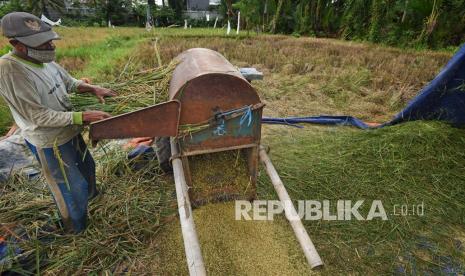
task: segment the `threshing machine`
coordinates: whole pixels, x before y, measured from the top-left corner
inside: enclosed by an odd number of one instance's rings
[[[285,213],[312,268],[321,267],[323,264],[298,216],[284,187],[265,150],[260,147],[262,110],[264,106],[255,90],[239,70],[230,63],[220,54],[212,50],[200,48],[194,48],[184,52],[176,58],[178,63],[173,73],[169,89],[169,101],[133,112],[120,115],[91,124],[90,133],[92,140],[129,138],[138,137],[157,137],[157,155],[160,165],[165,166],[171,162],[175,181],[180,219],[189,271],[191,275],[206,275],[205,269],[193,218],[190,198],[196,197],[192,193],[196,184],[191,177],[190,161],[194,156],[234,150],[241,150],[241,156],[246,160],[250,182],[250,187],[246,193],[238,193],[233,189],[222,189],[220,195],[212,195],[228,200],[241,198],[251,200],[255,198],[255,187],[257,179],[259,159],[263,162],[281,201],[289,204],[283,204]],[[195,205],[200,205],[196,200]]]

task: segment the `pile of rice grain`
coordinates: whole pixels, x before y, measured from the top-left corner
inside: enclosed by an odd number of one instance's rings
[[[205,205],[193,211],[195,221],[206,269],[208,275],[308,275],[312,273],[290,226],[284,218],[276,216],[274,221],[235,221],[234,202],[222,203]],[[152,269],[161,275],[188,275],[188,270],[185,257],[183,242],[179,220],[175,220],[162,228],[161,235],[156,246],[156,267]]]
[[[189,165],[193,184],[189,194],[191,202],[195,206],[203,205],[208,203],[238,199],[242,199],[251,200],[255,198],[256,194],[256,186],[251,184],[246,156],[242,149],[233,151],[227,151],[209,154],[205,154],[189,157]]]

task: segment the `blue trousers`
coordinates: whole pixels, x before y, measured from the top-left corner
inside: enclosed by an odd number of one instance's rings
[[[95,175],[95,163],[81,135],[77,135],[65,144],[58,146],[58,149],[62,163],[61,168],[58,156],[54,152],[53,148],[39,148],[26,141],[28,146],[42,166],[42,171],[58,209],[64,226],[67,231],[77,233],[82,232],[86,227],[87,221],[88,199],[97,195]],[[66,177],[63,174],[63,170]]]

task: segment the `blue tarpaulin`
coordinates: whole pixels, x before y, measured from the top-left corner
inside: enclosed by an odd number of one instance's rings
[[[350,116],[312,116],[310,117],[294,117],[280,118],[276,118],[262,117],[262,123],[269,124],[280,124],[289,125],[297,127],[302,127],[295,124],[304,123],[308,123],[326,125],[335,125],[354,126],[363,129],[371,128],[362,121],[354,117]]]
[[[393,125],[407,121],[420,120],[438,120],[447,122],[458,127],[465,126],[465,46],[463,46],[451,59],[441,71],[429,84],[424,87],[414,99],[410,101],[408,105],[390,121],[379,126],[372,126],[367,124],[356,118],[349,116],[322,116],[300,117],[278,118],[271,118],[263,117],[262,122],[268,124],[280,124],[296,126],[295,124],[302,123],[307,123],[327,125],[341,125],[354,126],[363,129]]]

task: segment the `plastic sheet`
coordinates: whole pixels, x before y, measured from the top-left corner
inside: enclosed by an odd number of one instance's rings
[[[270,118],[264,117],[261,123],[270,124],[280,124],[294,126],[300,123],[306,123],[326,125],[336,125],[353,126],[361,129],[365,129],[389,126],[408,121],[419,120],[438,120],[447,122],[457,127],[465,126],[465,46],[463,46],[451,59],[436,77],[420,91],[418,95],[400,112],[389,122],[379,125],[368,124],[358,119],[351,116],[320,116],[300,117],[278,118]]]

